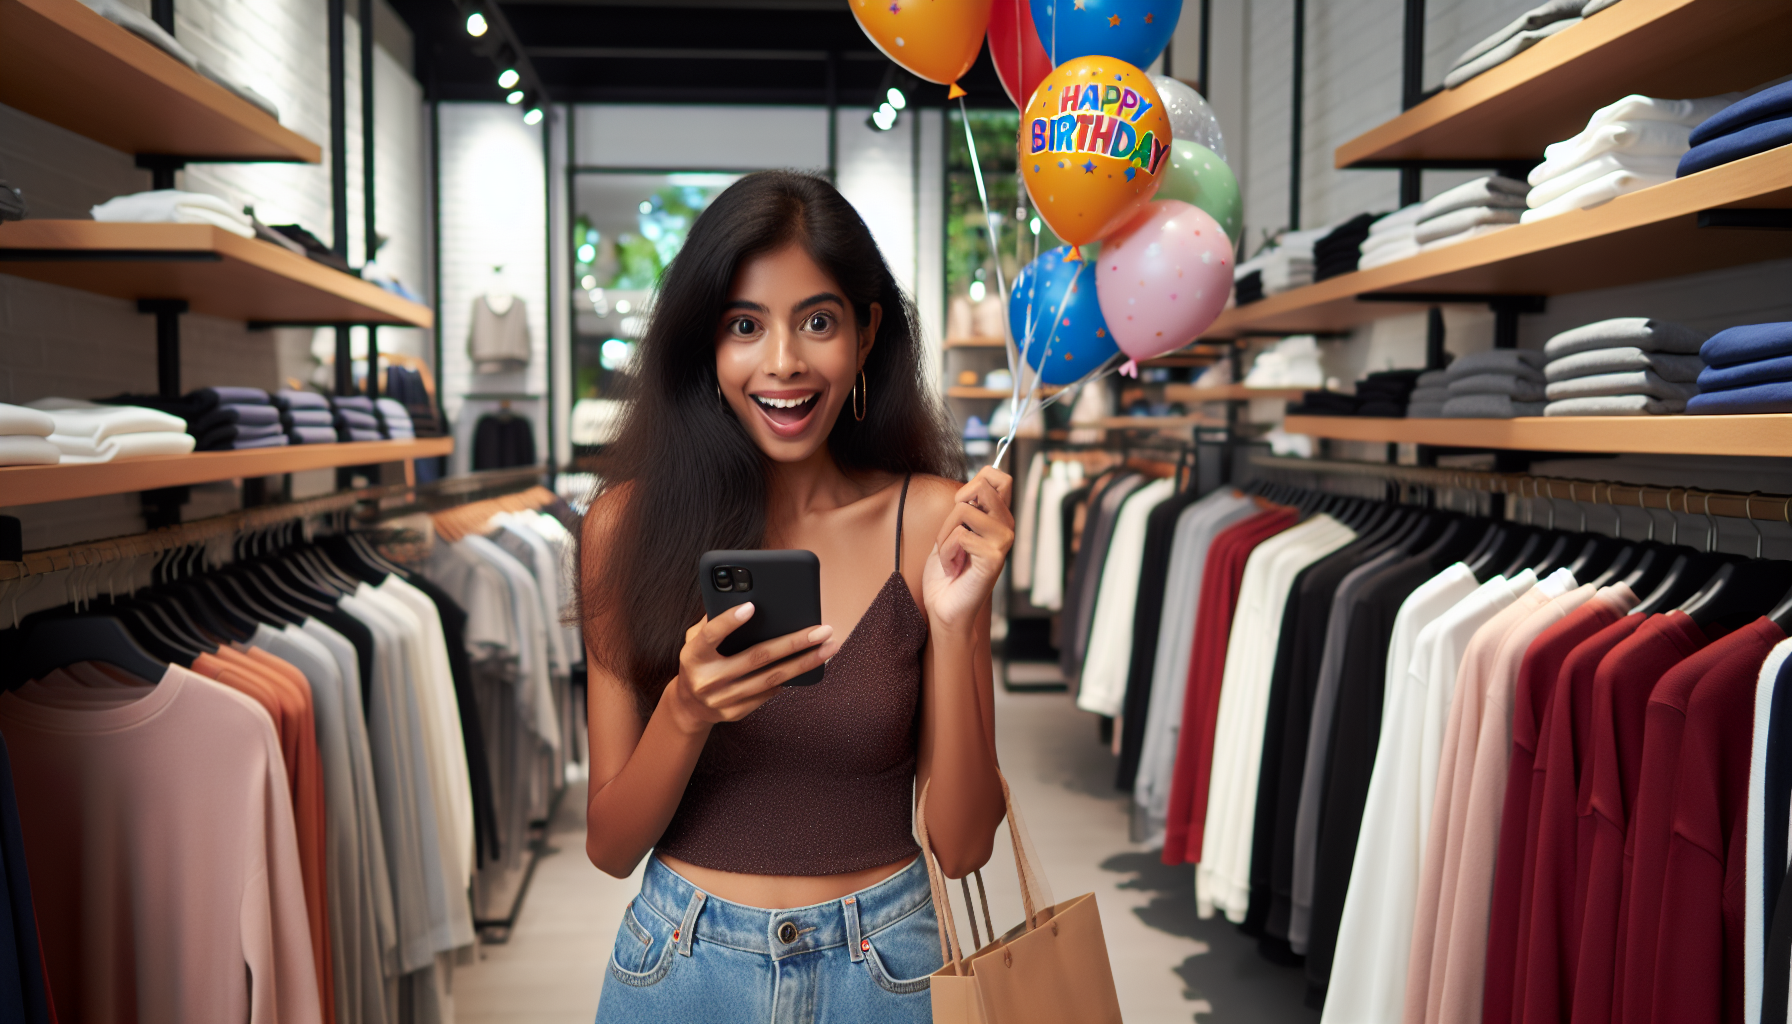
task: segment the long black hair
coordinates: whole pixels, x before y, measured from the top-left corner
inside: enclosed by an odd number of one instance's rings
[[[581,612],[589,648],[607,669],[634,689],[643,718],[649,716],[665,684],[676,675],[685,630],[704,615],[697,578],[698,559],[709,549],[757,549],[765,534],[767,459],[718,393],[716,334],[737,268],[752,257],[796,243],[838,283],[860,328],[870,323],[870,304],[881,304],[882,320],[863,370],[867,383],[863,421],[841,411],[826,443],[841,469],[963,477],[964,457],[936,391],[924,379],[926,365],[915,315],[861,217],[830,183],[814,175],[767,170],[746,176],[727,189],[698,217],[682,250],[664,271],[626,391],[626,411],[617,437],[598,458],[600,492],[593,505],[608,538],[601,553],[581,548]],[[612,490],[621,502],[602,500]]]

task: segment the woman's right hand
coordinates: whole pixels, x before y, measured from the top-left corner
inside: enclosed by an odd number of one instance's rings
[[[833,626],[823,625],[768,640],[733,655],[721,655],[717,649],[719,643],[753,616],[754,606],[749,602],[737,606],[716,619],[705,618],[688,629],[680,657],[680,673],[669,685],[667,694],[678,725],[690,733],[701,732],[720,722],[738,721],[767,701],[783,683],[824,664],[840,646],[832,640]]]

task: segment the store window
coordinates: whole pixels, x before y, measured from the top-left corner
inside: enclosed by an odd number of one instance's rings
[[[649,173],[644,172],[576,171],[573,178],[574,215],[572,235],[573,369],[575,396],[571,437],[576,448],[587,449],[605,443],[618,411],[615,404],[647,321],[647,315],[660,274],[682,247],[697,217],[740,174],[700,172]]]

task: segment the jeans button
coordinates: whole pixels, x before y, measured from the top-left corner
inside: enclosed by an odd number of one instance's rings
[[[781,942],[788,944],[793,943],[798,937],[798,929],[792,922],[786,921],[780,925],[777,931],[777,935]]]

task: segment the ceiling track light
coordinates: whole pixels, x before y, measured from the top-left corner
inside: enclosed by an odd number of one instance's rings
[[[497,83],[501,89],[511,89],[515,87],[520,80],[520,74],[513,68],[507,68],[498,75]]]
[[[520,89],[509,93],[505,99],[506,103],[513,106],[521,103],[524,98],[524,94]]]
[[[483,13],[479,9],[474,9],[467,15],[465,27],[468,34],[474,38],[483,37],[489,29],[489,24]]]

